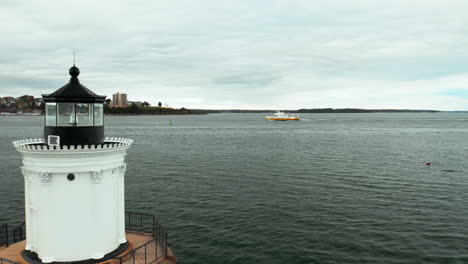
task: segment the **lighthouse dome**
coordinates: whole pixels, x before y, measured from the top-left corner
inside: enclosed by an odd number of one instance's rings
[[[62,87],[50,94],[42,94],[46,107],[46,123],[44,131],[45,140],[48,142],[50,137],[54,138],[54,144],[65,145],[83,145],[100,144],[104,142],[104,103],[106,96],[98,95],[93,92],[81,83],[78,78],[80,72],[79,68],[74,65],[69,69],[70,78],[69,82]]]
[[[80,74],[80,72],[79,68],[74,65],[69,69],[69,71],[70,75],[76,77]]]
[[[103,103],[106,97],[106,96],[97,95],[85,86],[81,84],[78,78],[80,72],[79,68],[74,65],[69,69],[69,73],[71,77],[69,82],[65,85],[59,89],[50,94],[44,94],[42,95],[45,102],[99,102]]]

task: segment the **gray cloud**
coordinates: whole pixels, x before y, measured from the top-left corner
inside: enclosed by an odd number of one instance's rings
[[[468,57],[468,52],[464,47],[468,44],[466,2],[455,0],[440,2],[389,0],[375,1],[367,0],[337,1],[213,1],[140,1],[124,4],[113,1],[81,1],[70,4],[63,1],[24,1],[2,2],[0,31],[2,35],[0,63],[0,95],[20,95],[25,92],[37,95],[55,90],[68,81],[67,71],[72,62],[72,49],[77,48],[77,63],[82,72],[80,76],[83,83],[97,93],[109,95],[117,91],[128,93],[131,100],[163,101],[176,107],[247,108],[356,107],[388,107],[453,109],[468,103],[465,99],[439,95],[454,88],[460,89],[458,84],[440,81],[458,81],[468,75],[464,62]],[[424,99],[408,95],[420,92],[418,81],[424,81],[431,94]],[[392,95],[385,93],[392,86]]]

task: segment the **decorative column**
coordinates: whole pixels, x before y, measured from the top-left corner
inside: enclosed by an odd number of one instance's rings
[[[115,176],[117,179],[119,192],[118,190],[118,213],[119,211],[118,220],[119,243],[123,243],[126,242],[125,233],[125,204],[124,177],[126,170],[126,164],[124,163],[123,165],[119,167],[118,172]]]

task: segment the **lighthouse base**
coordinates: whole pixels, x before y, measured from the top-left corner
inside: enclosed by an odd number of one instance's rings
[[[79,261],[75,261],[69,262],[71,261],[63,262],[44,262],[39,259],[36,253],[28,250],[25,250],[20,254],[27,263],[36,264],[54,263],[59,264],[71,263],[74,264],[90,264],[101,263],[111,259],[113,259],[120,255],[129,249],[130,245],[130,244],[127,240],[127,242],[120,244],[118,248],[111,252],[107,254],[103,257],[99,259],[90,259]]]
[[[161,246],[162,241],[151,234],[132,231],[127,230],[126,235],[129,244],[127,250],[115,257],[108,260],[99,260],[90,259],[89,262],[80,262],[83,264],[88,263],[92,263],[94,264],[101,261],[101,264],[114,264],[118,263],[135,264],[146,264],[150,263],[157,264],[176,264],[177,260],[173,252],[169,247],[165,248]],[[30,262],[30,260],[25,260],[22,253],[25,251],[26,241],[22,240],[6,246],[0,246],[0,263],[22,264],[39,263],[44,263],[39,260],[35,259],[36,262]],[[65,262],[54,262],[62,264]],[[78,263],[76,262],[67,262],[70,263]]]

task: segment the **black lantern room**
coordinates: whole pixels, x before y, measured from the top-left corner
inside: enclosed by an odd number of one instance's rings
[[[106,96],[97,95],[80,83],[78,76],[80,73],[79,69],[74,65],[68,70],[71,77],[69,83],[51,94],[43,94],[46,116],[44,134],[46,142],[50,145],[87,145],[100,144],[104,142],[104,101]]]

